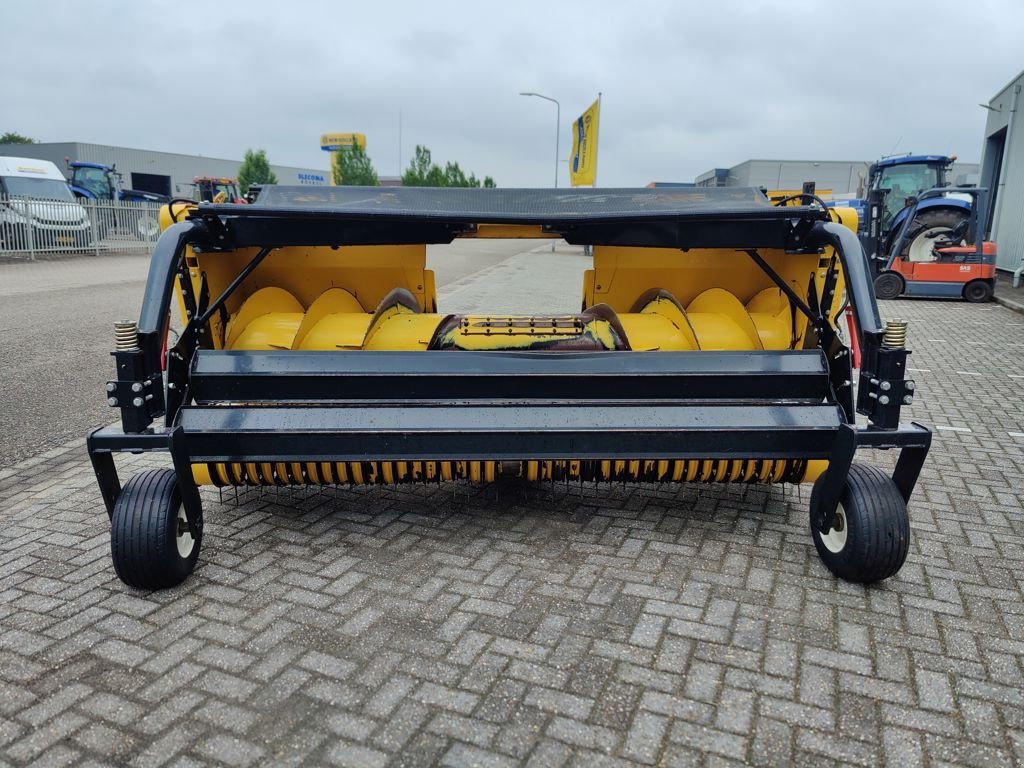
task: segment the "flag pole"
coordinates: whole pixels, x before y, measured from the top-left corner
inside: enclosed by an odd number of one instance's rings
[[[598,120],[597,141],[595,145],[594,158],[594,181],[592,187],[596,188],[599,153],[600,130],[601,106],[602,92],[598,92]]]

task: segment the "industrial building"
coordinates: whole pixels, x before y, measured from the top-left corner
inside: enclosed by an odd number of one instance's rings
[[[0,156],[15,156],[49,160],[63,170],[65,166],[65,159],[113,165],[123,175],[124,187],[178,197],[191,197],[193,188],[191,183],[195,177],[203,176],[237,178],[241,161],[77,142],[57,142],[29,144],[0,144]],[[329,170],[271,165],[281,184],[329,185],[331,181]]]
[[[696,176],[695,183],[701,187],[740,186],[745,187],[761,187],[769,189],[801,189],[804,182],[814,181],[818,190],[830,190],[834,196],[863,197],[869,167],[872,161],[831,161],[751,159],[730,168],[716,168]],[[956,184],[978,184],[978,164],[956,162],[949,177]]]
[[[981,166],[981,186],[990,189],[989,221],[990,238],[997,243],[997,269],[1013,273],[1018,281],[1024,270],[1024,127],[1017,119],[1021,91],[1024,86],[1024,72],[1022,72],[994,96],[987,106],[988,111]]]

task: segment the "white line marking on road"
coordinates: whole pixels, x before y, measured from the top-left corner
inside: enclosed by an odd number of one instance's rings
[[[928,339],[928,342],[933,343],[948,343],[947,340],[941,339]]]
[[[968,371],[956,371],[956,373],[960,375],[973,376],[979,376],[984,375],[980,372]]]
[[[941,431],[970,432],[973,431],[969,428],[963,427],[959,427],[943,425],[936,425],[935,428]]]
[[[916,368],[907,368],[906,370],[909,372],[913,372],[920,373],[920,372],[927,373],[931,373],[930,369]]]
[[[979,469],[985,470],[1002,471],[1003,471],[1003,468],[991,466],[979,466]]]
[[[1009,378],[1018,379],[1024,379],[1024,375],[1018,374],[1008,374]]]
[[[1024,432],[1008,432],[1008,435],[1012,437],[1019,437],[1024,438]]]

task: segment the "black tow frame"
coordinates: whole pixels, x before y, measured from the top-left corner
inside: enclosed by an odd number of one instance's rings
[[[752,353],[511,353],[227,352],[212,349],[208,322],[250,271],[277,245],[409,242],[448,242],[474,225],[459,217],[374,216],[364,211],[345,213],[265,211],[252,207],[201,206],[193,216],[168,228],[155,247],[138,327],[138,348],[114,351],[119,376],[106,387],[112,403],[121,409],[122,425],[92,431],[86,443],[108,514],[112,514],[121,489],[114,453],[170,452],[193,534],[200,514],[200,496],[192,474],[192,463],[427,460],[672,459],[827,459],[830,466],[817,488],[813,524],[824,533],[837,507],[855,451],[864,448],[901,451],[892,477],[906,501],[910,499],[930,446],[931,432],[921,424],[900,424],[900,406],[911,401],[915,383],[905,378],[907,349],[887,347],[865,256],[856,236],[819,209],[799,207],[743,211],[656,212],[635,219],[519,217],[516,222],[541,223],[576,244],[614,243],[681,248],[738,247],[786,292],[794,309],[807,315],[817,336],[818,350]],[[758,254],[759,247],[818,252],[831,245],[843,270],[863,357],[855,403],[851,357],[824,313],[833,306],[838,264],[832,258],[821,297],[810,283],[806,297],[797,296]],[[185,246],[207,251],[259,245],[256,256],[222,295],[211,301],[204,284],[195,296],[184,258]],[[178,281],[189,320],[177,343],[162,355],[174,285]],[[867,425],[855,426],[857,413],[867,417]],[[216,404],[225,400],[246,402],[246,406]]]

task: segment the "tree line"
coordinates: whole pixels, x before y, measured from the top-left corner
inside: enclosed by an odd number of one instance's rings
[[[467,176],[458,162],[446,162],[444,168],[433,162],[431,151],[426,146],[416,145],[413,159],[401,177],[402,186],[435,187],[472,187],[495,188],[496,184],[491,176],[486,176],[481,180],[472,172]],[[335,185],[364,186],[379,186],[379,177],[363,146],[353,145],[337,152],[332,163],[332,180]],[[252,184],[275,184],[279,182],[272,170],[265,149],[246,149],[238,174],[238,184],[243,195],[247,193]],[[6,132],[0,136],[0,144],[33,144],[36,140],[15,132]]]

